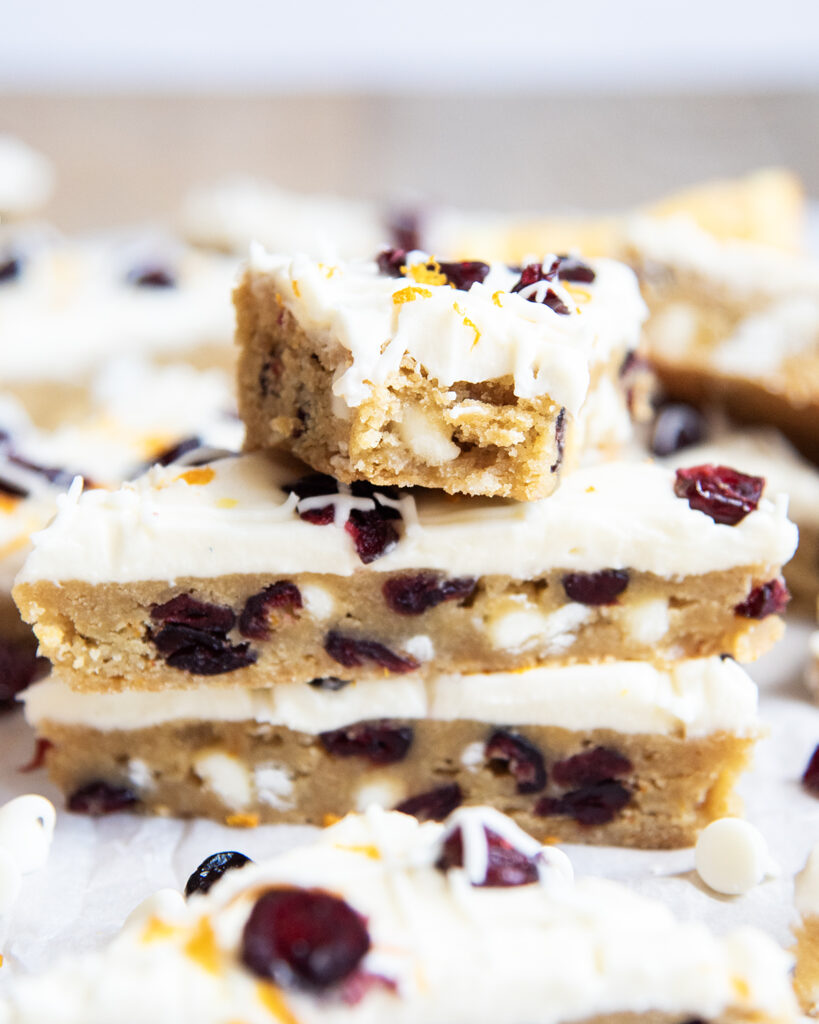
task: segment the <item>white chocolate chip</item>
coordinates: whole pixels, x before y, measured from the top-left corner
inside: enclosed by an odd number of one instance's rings
[[[409,449],[426,463],[435,466],[442,465],[456,459],[460,453],[459,447],[451,439],[451,429],[438,419],[415,406],[406,406],[402,413],[402,419],[398,426],[398,434],[401,440]]]
[[[2,847],[0,847],[0,914],[9,910],[17,898],[21,887],[22,874],[13,856]]]
[[[424,634],[418,634],[405,641],[402,646],[405,652],[420,662],[427,662],[433,660],[435,653],[434,644],[429,636]]]
[[[487,623],[487,633],[492,644],[496,649],[518,650],[533,642],[548,643],[551,650],[560,650],[569,646],[573,640],[576,630],[594,614],[591,608],[575,602],[571,602],[551,613],[545,613],[524,598],[517,598],[513,600],[518,607],[495,616]]]
[[[772,866],[765,839],[755,827],[742,819],[727,817],[713,822],[705,828],[698,838],[695,851],[696,870],[703,882],[715,891],[724,895],[742,895],[760,883],[768,873]]]
[[[55,808],[51,802],[42,796],[32,794],[18,797],[0,807],[0,847],[11,856],[22,874],[40,869],[46,863],[53,835],[56,818]]]
[[[356,810],[362,812],[373,805],[387,809],[393,808],[407,797],[405,784],[396,779],[382,779],[364,784],[357,791],[355,797]]]
[[[313,584],[304,584],[299,587],[304,606],[308,613],[314,618],[320,621],[328,619],[333,613],[335,606],[335,602],[331,594],[323,587]]]
[[[460,759],[463,766],[472,771],[477,770],[486,761],[486,745],[484,741],[474,741],[466,746],[463,750]]]
[[[669,614],[668,603],[665,598],[653,598],[623,608],[623,615],[626,620],[626,629],[631,638],[638,643],[645,645],[652,645],[658,642],[667,634],[669,627]]]
[[[284,810],[292,807],[293,780],[289,771],[282,766],[272,764],[258,766],[254,773],[257,795],[259,800],[279,810]]]
[[[194,770],[204,784],[220,797],[227,806],[242,808],[250,804],[252,797],[252,789],[250,776],[244,765],[234,756],[219,750],[211,750],[200,754],[194,762]]]
[[[154,786],[152,771],[144,760],[133,758],[128,761],[128,777],[130,782],[139,790],[148,790]]]
[[[184,897],[177,889],[163,888],[153,893],[134,908],[128,916],[124,924],[125,928],[140,926],[150,918],[156,916],[164,920],[174,921],[181,917],[186,905]]]

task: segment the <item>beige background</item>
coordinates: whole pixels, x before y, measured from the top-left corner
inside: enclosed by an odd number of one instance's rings
[[[147,218],[171,218],[186,188],[240,170],[271,178],[286,187],[383,198],[411,190],[460,205],[535,210],[585,207],[598,210],[635,203],[697,180],[737,174],[762,165],[785,164],[803,176],[809,194],[819,195],[819,92],[752,96],[578,97],[566,96],[373,97],[339,96],[279,97],[136,97],[0,96],[0,129],[14,132],[49,155],[57,166],[59,187],[48,213],[65,230],[107,226]]]

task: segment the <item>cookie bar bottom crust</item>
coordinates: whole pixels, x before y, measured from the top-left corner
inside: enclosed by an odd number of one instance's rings
[[[795,931],[797,942],[794,948],[796,962],[793,979],[795,991],[803,1011],[812,1016],[819,1016],[819,917],[807,917]]]
[[[261,294],[248,275],[234,294],[238,322],[240,414],[247,427],[246,446],[248,450],[285,446],[315,469],[347,482],[364,479],[376,485],[425,486],[456,493],[502,496],[525,500],[547,497],[556,488],[561,472],[576,461],[575,426],[567,411],[547,397],[529,399],[516,397],[511,377],[477,383],[460,382],[445,388],[424,375],[409,356],[405,356],[395,381],[374,389],[370,398],[338,417],[331,386],[337,369],[350,357],[343,349],[311,337],[281,305],[272,287]],[[604,377],[617,381],[624,350],[606,367],[592,368],[591,392]],[[621,388],[622,405],[626,406],[625,388]]]
[[[184,594],[211,605],[228,606],[238,617],[249,598],[275,583],[294,584],[304,606],[271,612],[269,640],[246,640],[234,627],[224,645],[244,645],[251,652],[244,664],[214,674],[221,684],[258,687],[334,675],[350,678],[385,678],[385,666],[368,661],[353,670],[327,652],[333,635],[379,644],[408,664],[403,671],[422,672],[430,662],[437,672],[491,672],[610,659],[660,663],[729,653],[741,662],[752,661],[778,640],[784,627],[776,614],[753,620],[733,611],[754,587],[779,576],[779,567],[757,565],[670,581],[647,573],[630,573],[627,587],[612,605],[583,605],[568,600],[559,570],[529,581],[503,576],[479,577],[467,597],[445,601],[418,614],[401,614],[389,608],[384,585],[413,578],[415,572],[369,573],[351,577],[298,573],[284,578],[253,574],[130,584],[39,581],[17,585],[14,596],[39,637],[42,651],[77,690],[122,688],[139,678],[139,688],[154,690],[193,683],[202,676],[166,664],[151,637],[162,625],[151,619],[151,609]]]
[[[542,839],[653,848],[691,846],[700,830],[713,819],[738,811],[732,788],[749,759],[755,738],[720,732],[694,740],[656,734],[626,734],[606,729],[575,731],[549,726],[528,726],[503,730],[524,746],[523,771],[502,755],[487,756],[487,741],[497,733],[496,727],[473,721],[454,722],[382,720],[315,735],[251,721],[235,723],[175,721],[149,729],[104,732],[91,727],[40,722],[39,735],[50,742],[45,759],[51,776],[76,808],[73,797],[95,782],[126,789],[132,796],[128,810],[182,817],[202,816],[237,824],[278,823],[321,824],[374,802],[391,808],[445,786],[458,785],[464,804],[488,804],[512,816],[523,828]],[[356,737],[365,755],[350,753],[350,736]],[[577,754],[591,754],[581,762],[565,763]]]

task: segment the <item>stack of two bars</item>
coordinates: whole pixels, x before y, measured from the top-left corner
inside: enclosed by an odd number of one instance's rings
[[[167,814],[211,816],[231,823],[320,822],[375,803],[440,820],[459,804],[493,804],[539,837],[660,847],[690,844],[702,826],[732,808],[732,788],[758,733],[755,687],[733,659],[752,659],[777,639],[786,592],[779,576],[797,541],[782,498],[763,496],[764,481],[720,466],[673,470],[648,462],[611,460],[629,434],[636,346],[645,310],[632,273],[618,263],[553,257],[518,269],[480,263],[440,264],[422,254],[388,250],[372,263],[337,266],[255,253],[238,289],[239,391],[249,453],[200,465],[158,467],[116,492],[72,490],[18,577],[14,596],[55,670],[27,693],[27,715],[44,741],[46,763],[74,810],[98,813],[125,808]]]

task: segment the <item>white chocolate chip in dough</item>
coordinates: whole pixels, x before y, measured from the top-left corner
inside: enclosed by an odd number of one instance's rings
[[[734,896],[745,894],[777,870],[770,857],[765,839],[759,831],[748,822],[738,818],[726,817],[713,822],[705,828],[698,838],[695,850],[695,862],[697,872],[704,883],[719,894]]]
[[[475,771],[485,763],[486,759],[486,742],[478,740],[469,744],[463,749],[460,760],[462,765],[471,771]]]
[[[571,646],[576,630],[594,614],[591,608],[572,601],[552,613],[543,612],[525,598],[515,598],[518,607],[502,612],[491,618],[487,624],[487,634],[493,647],[504,650],[519,650],[534,642],[547,642],[551,650],[561,650]]]
[[[636,642],[645,645],[652,645],[660,641],[667,633],[670,625],[668,601],[664,598],[653,598],[630,605],[625,606],[622,613],[625,620],[625,630],[630,638]]]
[[[207,787],[213,791],[228,806],[242,808],[250,804],[252,797],[252,788],[250,775],[239,759],[220,750],[210,750],[202,753],[194,761],[194,771]]]
[[[294,787],[291,773],[283,766],[271,764],[257,766],[254,773],[258,799],[272,807],[281,810],[285,810],[294,806],[292,796]]]
[[[363,784],[357,791],[355,795],[355,806],[357,811],[362,812],[372,805],[387,809],[393,808],[407,797],[405,784],[396,779],[380,779]]]
[[[42,796],[32,794],[18,797],[0,807],[0,848],[11,856],[21,873],[36,871],[45,865],[51,844],[57,814],[52,803]]]
[[[399,437],[411,452],[430,465],[436,466],[445,464],[457,458],[461,450],[451,439],[451,430],[437,417],[431,415],[416,406],[410,406],[404,408],[401,421],[397,424]]]
[[[333,613],[335,606],[335,602],[328,590],[315,584],[304,584],[300,588],[303,604],[308,613],[314,618],[320,621],[328,619]]]
[[[418,634],[405,641],[402,646],[405,652],[410,655],[419,662],[426,662],[430,661],[434,658],[435,652],[433,641],[427,634]]]

